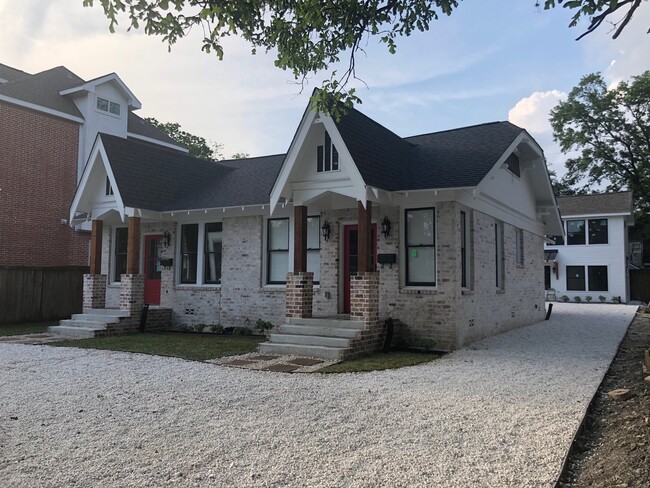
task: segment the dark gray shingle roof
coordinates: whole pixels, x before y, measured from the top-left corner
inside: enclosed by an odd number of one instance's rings
[[[143,142],[101,134],[101,139],[106,151],[121,196],[125,206],[160,211],[185,210],[268,203],[270,192],[284,159],[284,155],[226,161],[215,163],[195,158],[182,153]]]
[[[81,114],[72,100],[59,94],[60,91],[81,85],[84,81],[66,68],[60,66],[23,78],[0,85],[0,94],[64,113],[81,118]]]
[[[450,130],[402,138],[356,110],[350,108],[336,125],[366,184],[391,191],[476,186],[485,176],[523,130],[508,122],[495,122]]]
[[[130,111],[129,110],[128,119],[128,132],[142,136],[154,139],[181,147],[185,147],[183,145],[175,141],[164,132]]]
[[[0,79],[11,81],[15,81],[26,78],[31,76],[30,74],[20,70],[11,67],[0,63]]]
[[[632,192],[618,192],[616,193],[608,193],[588,195],[582,195],[562,197],[557,197],[557,201],[560,208],[561,216],[600,214],[627,213],[631,214],[633,211],[633,197]]]

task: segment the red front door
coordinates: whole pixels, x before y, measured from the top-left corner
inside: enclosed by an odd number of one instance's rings
[[[343,286],[344,290],[344,313],[350,313],[350,275],[358,271],[358,225],[346,225],[344,228],[344,282]],[[372,254],[373,270],[376,271],[376,245],[377,241],[376,236],[377,228],[376,224],[372,224]]]
[[[145,236],[144,277],[144,300],[146,304],[156,305],[160,304],[161,276],[161,266],[160,261],[162,246],[162,236],[158,235],[152,236]]]

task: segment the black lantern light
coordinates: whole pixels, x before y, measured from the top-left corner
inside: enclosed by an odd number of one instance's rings
[[[328,221],[326,220],[323,224],[321,228],[322,232],[322,236],[326,243],[329,239],[330,235],[330,225]]]
[[[381,223],[381,232],[384,236],[386,238],[390,237],[391,223],[387,216],[385,216]]]

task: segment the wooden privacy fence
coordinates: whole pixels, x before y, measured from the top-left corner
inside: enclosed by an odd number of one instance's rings
[[[83,274],[88,272],[88,267],[54,267],[48,268],[10,267],[0,267],[0,324],[44,321],[68,318],[74,313],[80,313],[82,309]]]
[[[650,302],[650,269],[642,269],[638,270],[630,270],[630,298],[633,300],[639,300],[647,303]]]

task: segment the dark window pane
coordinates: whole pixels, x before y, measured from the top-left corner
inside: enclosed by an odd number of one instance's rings
[[[326,130],[325,135],[325,163],[324,167],[325,171],[330,171],[331,169],[331,139],[329,135]]]
[[[332,145],[332,170],[338,170],[339,168],[339,154],[334,145]]]
[[[288,251],[289,247],[289,218],[282,218],[280,219],[268,219],[267,252],[267,282],[271,284],[279,284],[286,283],[286,275],[289,269],[289,255]]]
[[[589,277],[589,291],[608,291],[608,279],[607,266],[588,266]]]
[[[128,239],[128,228],[117,228],[115,234],[115,258],[114,281],[121,282],[121,274],[126,274],[127,257]]]
[[[161,239],[148,239],[147,260],[147,267],[146,271],[147,279],[161,279],[161,266],[159,262],[162,247],[162,243]]]
[[[216,223],[209,223],[205,224],[204,253],[204,284],[217,284],[221,282],[221,265],[222,243],[222,223],[218,222]]]
[[[584,266],[566,266],[567,282],[567,290],[578,291],[585,291],[585,270]]]
[[[317,172],[323,172],[323,146],[321,145],[317,147]]]
[[[520,170],[519,159],[517,155],[513,154],[512,154],[506,159],[506,163],[508,166],[508,170],[517,176],[520,177]]]
[[[547,290],[551,288],[551,267],[549,266],[544,266],[544,276],[545,290]]]
[[[181,283],[193,284],[197,282],[198,240],[198,224],[181,225]]]
[[[467,264],[466,241],[466,213],[463,211],[460,212],[461,226],[461,241],[460,245],[461,257],[461,287],[467,287]]]
[[[596,219],[594,220],[589,220],[589,244],[608,244],[608,219]]]
[[[585,220],[568,220],[567,223],[567,245],[581,245],[586,243],[585,236]]]

